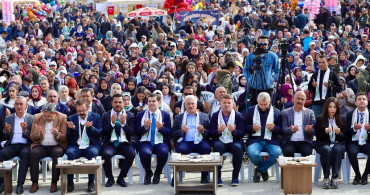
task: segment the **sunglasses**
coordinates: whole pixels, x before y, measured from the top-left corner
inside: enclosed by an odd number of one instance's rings
[[[194,94],[191,93],[184,93],[185,96],[192,95]]]

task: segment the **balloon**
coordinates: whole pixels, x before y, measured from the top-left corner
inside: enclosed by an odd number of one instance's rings
[[[51,1],[50,4],[52,6],[54,6],[55,5],[55,1]]]

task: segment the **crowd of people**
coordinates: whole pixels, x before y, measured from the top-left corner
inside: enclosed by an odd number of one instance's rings
[[[219,10],[218,26],[202,20],[184,22],[172,16],[127,18],[121,13],[112,17],[97,12],[93,4],[87,5],[66,3],[44,19],[27,17],[25,6],[15,5],[15,20],[8,24],[1,19],[0,26],[0,120],[1,138],[0,163],[19,155],[20,161],[16,193],[21,195],[29,166],[32,184],[29,191],[34,194],[38,189],[39,160],[48,156],[52,157],[52,176],[50,192],[58,192],[59,169],[55,167],[59,157],[66,155],[69,160],[85,157],[89,159],[101,156],[104,161],[103,167],[108,179],[105,186],[110,187],[116,183],[122,187],[127,187],[125,179],[137,153],[145,171],[144,185],[159,183],[162,170],[171,152],[208,154],[212,151],[222,153],[229,152],[233,154],[232,186],[239,185],[238,175],[245,152],[255,166],[253,181],[257,183],[269,179],[267,169],[274,164],[279,155],[293,157],[295,152],[304,156],[311,155],[314,150],[319,153],[324,175],[323,189],[338,189],[338,172],[346,151],[355,174],[353,184],[366,185],[370,171],[370,160],[367,161],[364,173],[360,173],[357,158],[359,152],[370,155],[368,96],[370,89],[370,68],[368,64],[370,51],[369,28],[369,1],[342,1],[334,11],[326,7],[323,0],[318,15],[312,15],[308,8],[292,8],[288,1],[279,1],[211,0],[202,2],[204,10]],[[115,181],[112,171],[111,157],[119,153],[126,158],[119,162],[120,173]],[[68,175],[68,193],[74,190],[73,175]],[[156,171],[151,170],[151,154],[157,154]],[[89,175],[88,192],[94,191],[94,175]],[[208,172],[201,172],[201,183],[208,183]],[[218,168],[217,183],[222,187],[221,167]],[[260,157],[261,152],[270,153],[266,160]],[[0,177],[0,192],[4,191],[4,182]]]

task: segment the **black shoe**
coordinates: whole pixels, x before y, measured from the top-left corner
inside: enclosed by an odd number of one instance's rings
[[[87,191],[90,192],[96,191],[95,190],[95,188],[94,181],[90,180],[88,183],[88,187]]]
[[[115,182],[113,176],[112,178],[108,178],[108,180],[105,185],[107,187],[111,187]],[[118,181],[117,180],[117,182],[118,182]]]
[[[202,176],[201,178],[201,182],[202,184],[206,184],[210,183],[207,176]]]
[[[261,174],[257,169],[256,167],[254,171],[253,182],[255,183],[259,183],[260,181]]]
[[[269,177],[269,175],[267,171],[265,173],[261,172],[260,171],[263,181],[268,181]]]
[[[153,184],[158,184],[160,181],[160,175],[162,174],[158,173],[155,172],[154,174],[153,181],[152,180]]]
[[[357,185],[360,184],[361,176],[360,175],[356,175],[353,181],[353,185]]]
[[[0,181],[0,194],[4,192],[4,182]]]
[[[22,194],[24,192],[23,188],[23,184],[19,183],[18,182],[16,190],[16,194]]]
[[[122,179],[118,178],[117,180],[117,184],[118,184],[122,187],[127,187],[127,184],[124,179]]]
[[[151,182],[151,178],[153,175],[153,174],[151,171],[150,173],[146,173],[144,181],[144,185],[149,185]]]
[[[368,182],[368,174],[363,174],[363,175],[361,179],[361,185],[366,185]]]
[[[73,192],[74,188],[74,183],[72,182],[68,182],[67,187],[67,192]]]

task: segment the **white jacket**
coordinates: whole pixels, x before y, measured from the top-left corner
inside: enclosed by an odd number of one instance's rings
[[[7,48],[5,39],[1,36],[0,37],[0,53],[2,54],[6,54],[6,50]]]

